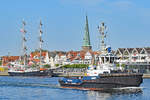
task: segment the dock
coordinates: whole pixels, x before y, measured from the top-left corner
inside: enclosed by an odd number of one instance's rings
[[[2,71],[4,72],[0,72],[0,76],[9,76],[8,71]]]
[[[145,79],[149,79],[150,78],[150,74],[143,74],[143,78]]]
[[[76,77],[81,76],[85,76],[85,74],[83,73],[71,73],[67,74],[63,73],[65,74],[58,75],[58,77],[62,77],[71,76],[73,77],[78,76]],[[0,72],[0,76],[9,76],[8,71],[3,71],[5,72]],[[143,78],[145,79],[149,79],[150,78],[150,74],[143,74]]]

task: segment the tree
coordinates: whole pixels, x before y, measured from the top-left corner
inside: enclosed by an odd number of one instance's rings
[[[31,67],[34,68],[38,65],[35,64],[32,64]]]
[[[124,69],[126,65],[124,64],[121,65]]]
[[[60,66],[58,65],[60,64],[55,64],[56,67]]]
[[[84,64],[75,64],[69,65],[70,64],[66,65],[65,65],[61,67],[68,68],[86,68],[90,65]]]
[[[116,67],[119,67],[121,65],[118,63],[117,62]]]
[[[48,64],[44,65],[44,68],[48,68],[52,67]]]

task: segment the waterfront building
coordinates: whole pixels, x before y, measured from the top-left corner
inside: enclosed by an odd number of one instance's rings
[[[68,64],[92,64],[94,59],[96,56],[97,54],[98,56],[98,52],[90,51],[84,52],[86,51],[70,51],[66,53],[66,57],[65,60],[61,60],[65,62],[62,63],[63,65]],[[59,56],[55,57],[58,58],[58,57]]]
[[[44,59],[45,64],[49,64],[50,66],[50,60],[49,53],[47,51],[45,56]]]
[[[115,51],[115,55],[119,58],[115,61],[117,62],[122,63],[145,63],[150,62],[150,48],[118,48],[116,52]]]
[[[19,60],[21,58],[18,56],[3,56],[1,57],[2,61],[2,66],[8,66],[11,62],[15,62]]]
[[[50,57],[50,64],[51,68],[55,67],[54,58],[52,57]]]
[[[54,58],[54,63],[57,64],[61,64],[62,65],[65,61],[66,63],[67,59],[66,54],[60,53],[56,54],[56,56]]]
[[[91,52],[89,51],[85,53],[84,62],[84,64],[92,64],[92,61],[94,56],[93,52]]]
[[[120,65],[124,64],[128,66],[132,66],[133,67],[134,65],[134,69],[146,70],[148,73],[150,70],[150,48],[144,47],[146,48],[118,48],[115,53],[116,57],[117,55],[116,63],[119,63]]]
[[[32,64],[39,64],[40,62],[40,58],[41,56],[41,63],[42,65],[49,64],[50,60],[48,55],[47,52],[48,51],[42,51],[40,56],[40,53],[39,51],[34,51],[36,52],[31,52],[29,59],[29,63]]]
[[[60,58],[58,54],[57,53],[54,59],[55,64],[60,64],[60,61],[59,63],[60,59]]]

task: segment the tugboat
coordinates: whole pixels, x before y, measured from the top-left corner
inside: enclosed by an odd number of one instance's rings
[[[143,82],[143,77],[142,79],[143,74],[137,73],[130,73],[122,71],[119,72],[120,68],[119,70],[115,65],[115,58],[116,58],[113,54],[111,50],[111,47],[106,47],[104,40],[106,38],[105,31],[106,27],[104,23],[102,23],[101,27],[98,27],[99,31],[101,35],[101,53],[97,59],[98,64],[96,67],[92,66],[87,70],[87,76],[79,77],[66,77],[61,80],[59,80],[60,86],[63,88],[83,89],[84,90],[111,90],[116,88],[133,87],[139,87],[142,82]]]
[[[40,39],[39,37],[40,45],[40,51],[39,49],[40,53],[40,62],[38,66],[35,67],[37,68],[33,68],[27,64],[27,49],[25,45],[26,40],[25,35],[27,32],[24,28],[25,24],[26,25],[25,21],[22,22],[23,26],[21,30],[22,34],[22,42],[23,52],[23,56],[20,56],[20,60],[18,62],[14,62],[10,64],[10,67],[8,72],[10,76],[52,76],[52,71],[50,70],[44,69],[41,65],[41,50],[43,49],[41,49],[43,41],[41,37],[42,33],[43,33],[41,29],[42,25],[41,20],[40,23]]]
[[[128,87],[139,87],[142,82],[142,74],[138,74],[134,73],[130,74],[131,73],[125,73],[123,74],[102,74],[98,76],[86,76],[82,78],[72,78],[74,77],[68,78],[64,78],[61,80],[59,80],[59,82],[62,88],[69,88],[85,90],[109,90],[117,88]]]

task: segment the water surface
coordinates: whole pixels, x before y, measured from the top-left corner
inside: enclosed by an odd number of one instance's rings
[[[59,84],[58,83],[58,79],[61,79],[57,77],[48,78],[50,77],[11,77],[1,76],[0,79],[0,100],[150,100],[150,79],[144,79],[143,84],[142,82],[141,87],[143,87],[142,92],[126,93],[115,92],[110,93],[93,91],[89,91],[72,89],[66,89],[60,88]]]

